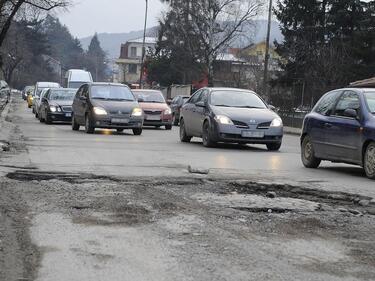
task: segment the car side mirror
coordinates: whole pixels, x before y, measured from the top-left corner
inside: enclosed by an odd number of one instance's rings
[[[277,110],[276,109],[276,107],[272,105],[268,105],[269,109],[273,111]]]
[[[344,116],[347,117],[357,119],[358,117],[357,111],[354,109],[349,108],[344,111]]]
[[[195,105],[198,107],[202,107],[202,108],[206,107],[205,102],[201,101],[197,102]]]

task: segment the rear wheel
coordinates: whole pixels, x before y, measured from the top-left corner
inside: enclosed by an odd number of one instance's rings
[[[282,143],[280,142],[278,143],[271,143],[266,145],[268,150],[271,151],[279,151],[281,147]]]
[[[142,134],[142,128],[137,128],[133,129],[133,134],[138,136]]]
[[[93,134],[95,130],[95,128],[92,120],[89,114],[86,114],[85,121],[85,132],[88,134]]]
[[[364,157],[364,167],[366,174],[369,179],[375,179],[375,142],[372,142],[367,146],[366,151]]]
[[[52,121],[50,116],[46,113],[45,119],[45,123],[48,124],[52,124]]]
[[[80,127],[80,126],[77,122],[74,116],[74,115],[73,113],[72,120],[72,130],[74,131],[78,131]]]
[[[203,145],[206,147],[214,147],[216,144],[217,143],[213,141],[212,138],[210,131],[210,127],[209,122],[205,121],[203,125],[202,134]]]
[[[192,138],[192,137],[187,135],[186,133],[184,121],[185,120],[181,119],[180,124],[180,141],[183,142],[190,142]]]
[[[172,125],[166,125],[165,128],[167,130],[171,130],[172,129]]]
[[[176,114],[173,114],[173,124],[174,126],[178,126],[179,125],[179,121],[177,117],[176,119]]]
[[[41,111],[39,114],[39,120],[41,123],[45,122],[45,119],[44,119]]]
[[[306,168],[318,168],[321,162],[321,159],[316,158],[315,155],[314,149],[310,138],[309,136],[306,136],[302,142],[301,157],[303,163]]]

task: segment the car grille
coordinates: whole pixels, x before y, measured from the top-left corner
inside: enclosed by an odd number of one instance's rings
[[[72,112],[72,106],[62,106],[62,110],[65,112]]]
[[[249,127],[246,123],[240,121],[232,120],[232,121],[237,128],[246,129],[250,128]]]
[[[114,111],[110,111],[108,112],[112,115],[130,115],[130,112],[126,111],[116,110],[118,111],[116,111],[112,110]]]
[[[161,115],[162,111],[156,111],[144,110],[144,113],[147,115]]]
[[[271,122],[266,122],[258,124],[257,128],[260,129],[269,129],[271,125]]]

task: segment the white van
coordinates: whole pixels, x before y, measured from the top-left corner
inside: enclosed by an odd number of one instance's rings
[[[72,88],[77,89],[84,84],[93,82],[93,79],[91,73],[87,71],[79,69],[71,69],[66,72],[65,78],[64,85],[67,88]]]

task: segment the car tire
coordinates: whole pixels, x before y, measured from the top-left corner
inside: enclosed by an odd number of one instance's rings
[[[363,163],[364,169],[366,174],[369,179],[375,180],[375,142],[371,142],[367,147],[365,152],[364,157]]]
[[[301,150],[301,157],[303,164],[306,168],[318,168],[321,162],[321,159],[316,158],[315,155],[315,154],[311,140],[309,136],[306,136],[303,140]]]
[[[30,105],[28,105],[29,110],[32,106]]]
[[[120,133],[124,132],[124,129],[116,129],[117,132]]]
[[[167,130],[171,130],[172,129],[172,125],[166,125],[165,128]]]
[[[74,115],[73,113],[72,120],[72,130],[74,131],[78,131],[80,127],[80,126],[77,122],[74,116]]]
[[[35,114],[35,109],[36,108],[32,107],[32,113]]]
[[[203,146],[208,147],[214,147],[216,144],[217,143],[213,141],[212,138],[210,131],[210,126],[208,121],[204,122],[202,130],[202,134]]]
[[[141,135],[143,130],[141,129],[143,128],[137,128],[133,129],[133,134],[137,136]]]
[[[35,118],[37,118],[38,120],[39,116],[38,111],[37,113],[34,109],[35,114]]]
[[[185,120],[181,119],[180,124],[180,140],[181,142],[185,142],[187,143],[191,141],[192,137],[187,135],[185,127],[184,121]]]
[[[46,113],[45,122],[45,123],[49,125],[50,124],[52,124],[52,120],[50,116]]]
[[[179,122],[178,117],[177,119],[175,114],[173,114],[173,124],[174,126],[178,126],[179,124]]]
[[[95,130],[95,129],[94,125],[90,116],[90,114],[86,114],[85,121],[85,132],[88,134],[93,134]]]
[[[271,151],[279,151],[281,147],[282,143],[280,142],[278,143],[274,143],[266,144],[268,150]]]
[[[39,113],[39,119],[40,123],[46,122],[45,121],[45,119],[43,118],[41,113]]]

